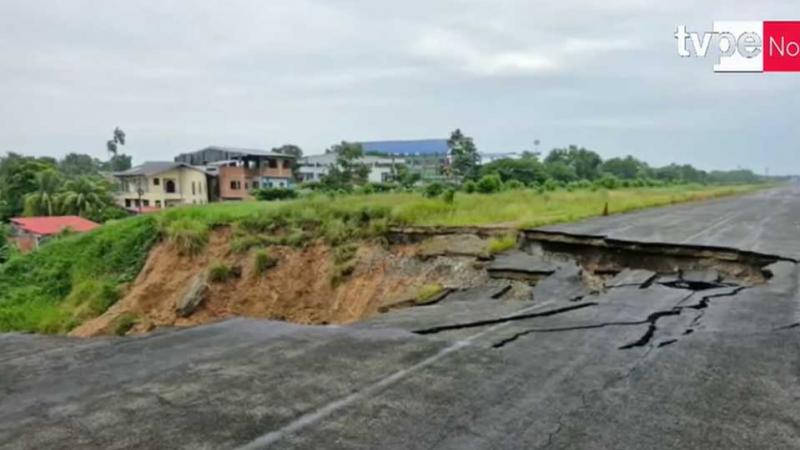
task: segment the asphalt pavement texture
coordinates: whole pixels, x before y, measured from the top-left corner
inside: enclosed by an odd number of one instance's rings
[[[746,196],[668,207],[556,226],[546,230],[645,242],[721,246],[775,255],[768,282],[757,286],[725,281],[699,290],[655,282],[647,271],[626,270],[601,293],[583,293],[578,266],[561,266],[536,286],[532,301],[505,300],[498,286],[455,292],[437,304],[396,310],[350,326],[308,326],[264,320],[236,319],[193,328],[161,330],[141,337],[82,339],[12,333],[0,336],[0,449],[261,449],[388,449],[800,449],[800,324],[796,259],[800,259],[800,187],[791,186]]]

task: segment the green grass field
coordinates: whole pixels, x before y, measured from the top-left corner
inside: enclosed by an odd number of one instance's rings
[[[173,219],[188,217],[211,224],[233,223],[242,218],[265,211],[283,211],[303,209],[317,210],[321,213],[330,209],[353,210],[364,208],[388,208],[393,223],[426,226],[468,226],[503,225],[515,227],[532,227],[601,215],[607,201],[611,214],[646,208],[746,193],[765,188],[765,185],[708,186],[696,185],[680,185],[660,188],[631,188],[608,191],[602,190],[595,191],[585,190],[569,192],[563,190],[541,193],[531,190],[518,190],[489,194],[473,194],[457,193],[453,204],[448,204],[440,199],[427,199],[416,193],[400,193],[340,196],[332,199],[322,194],[297,200],[281,202],[257,202],[217,203],[199,207],[177,208],[166,213],[168,218]]]
[[[62,333],[103,312],[120,297],[122,284],[133,280],[141,268],[151,247],[161,238],[170,240],[189,254],[201,251],[208,238],[208,230],[214,226],[234,225],[237,235],[237,244],[243,249],[274,242],[298,245],[318,237],[336,245],[383,233],[391,226],[413,225],[430,226],[466,226],[499,225],[514,227],[532,227],[601,215],[607,202],[610,213],[746,193],[769,187],[764,185],[712,186],[683,185],[657,188],[632,188],[609,191],[597,190],[538,192],[531,190],[517,190],[485,195],[457,193],[452,204],[438,198],[425,198],[417,193],[398,193],[329,197],[323,194],[285,202],[219,203],[201,206],[176,208],[154,215],[132,218],[110,223],[90,233],[57,239],[27,255],[14,257],[0,267],[0,331],[30,331],[46,333]],[[282,241],[272,241],[270,233],[279,228],[286,234]]]

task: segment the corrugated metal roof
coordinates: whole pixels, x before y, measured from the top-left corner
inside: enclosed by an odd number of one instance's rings
[[[67,228],[69,228],[76,232],[84,232],[91,231],[101,225],[78,216],[50,216],[48,217],[21,217],[9,219],[12,223],[21,229],[29,233],[40,235],[53,235],[58,233]]]

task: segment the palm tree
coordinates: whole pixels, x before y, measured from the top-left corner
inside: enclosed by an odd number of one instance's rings
[[[109,203],[109,195],[107,190],[102,186],[92,180],[88,177],[81,177],[68,181],[64,186],[64,191],[60,197],[60,203],[64,211],[82,216],[100,210]]]
[[[58,205],[58,191],[61,184],[61,180],[57,172],[53,170],[47,170],[35,174],[36,191],[27,195],[25,199],[24,215],[30,216],[41,215],[52,216]]]

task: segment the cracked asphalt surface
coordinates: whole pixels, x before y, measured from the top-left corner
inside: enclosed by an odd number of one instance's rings
[[[798,274],[796,263],[783,260],[768,266],[773,277],[765,284],[749,286],[721,283],[698,290],[660,282],[643,271],[625,271],[603,292],[595,295],[582,292],[575,267],[563,267],[536,286],[533,301],[502,300],[496,286],[457,292],[434,305],[394,311],[351,326],[304,326],[278,322],[238,319],[188,329],[159,331],[144,337],[83,340],[18,334],[0,334],[0,449],[246,448],[563,449],[800,449]],[[793,186],[748,196],[639,212],[553,227],[548,230],[640,241],[731,247],[800,260],[800,187]]]

